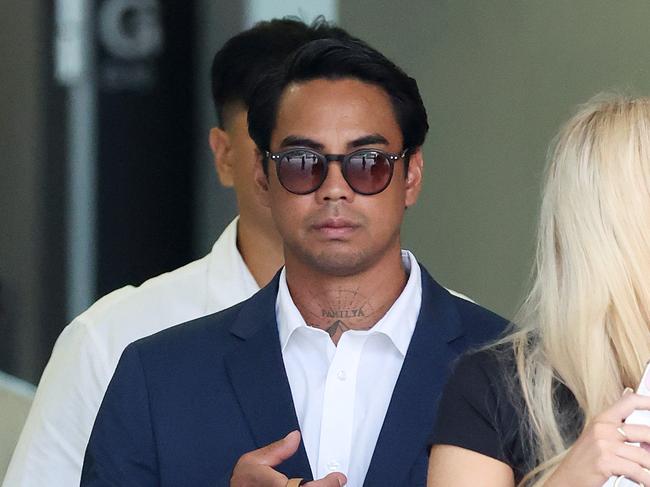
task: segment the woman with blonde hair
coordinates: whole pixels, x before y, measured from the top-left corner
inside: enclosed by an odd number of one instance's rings
[[[650,410],[650,398],[633,393],[650,356],[650,98],[599,97],[584,105],[559,133],[548,165],[541,210],[533,285],[509,335],[492,347],[463,357],[456,367],[443,396],[429,466],[429,486],[543,486],[600,487],[612,476],[623,476],[650,487],[650,451],[630,443],[650,443],[650,427],[622,423],[633,410]]]

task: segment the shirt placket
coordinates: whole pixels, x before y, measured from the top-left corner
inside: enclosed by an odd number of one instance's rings
[[[353,438],[355,399],[357,383],[357,374],[364,342],[367,337],[344,333],[341,337],[329,367],[324,392],[318,461],[318,479],[330,473],[336,471],[347,473]]]

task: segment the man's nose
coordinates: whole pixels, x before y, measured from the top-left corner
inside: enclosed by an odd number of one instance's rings
[[[339,161],[328,161],[327,176],[316,192],[317,198],[323,201],[330,201],[342,199],[349,200],[353,199],[355,193],[349,185],[343,176],[341,162]]]

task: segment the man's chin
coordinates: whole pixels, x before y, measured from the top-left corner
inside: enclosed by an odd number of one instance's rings
[[[365,252],[361,251],[339,250],[329,250],[314,254],[307,253],[302,256],[308,266],[318,272],[335,277],[347,277],[359,274],[370,267],[372,263]]]

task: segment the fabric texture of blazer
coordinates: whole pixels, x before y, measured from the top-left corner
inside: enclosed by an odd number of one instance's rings
[[[280,439],[299,426],[282,358],[275,314],[278,279],[278,275],[270,284],[251,298],[231,308],[166,330],[133,343],[124,351],[100,408],[86,451],[81,486],[228,486],[233,467],[241,455]],[[501,317],[471,302],[452,295],[432,279],[422,267],[422,303],[418,319],[372,458],[364,486],[425,485],[437,403],[453,362],[465,349],[477,347],[497,337],[507,323]],[[313,479],[308,459],[302,443],[295,455],[276,468],[286,476]]]

